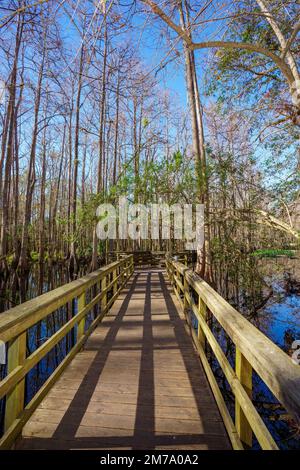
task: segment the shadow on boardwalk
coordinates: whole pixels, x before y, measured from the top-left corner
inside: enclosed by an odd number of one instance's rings
[[[78,354],[25,426],[19,448],[44,449],[190,449],[230,449],[229,442],[206,378],[179,311],[179,306],[162,270],[144,270],[137,271],[115,303],[109,314],[91,336],[84,350]]]

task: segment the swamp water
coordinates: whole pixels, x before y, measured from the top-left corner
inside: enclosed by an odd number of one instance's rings
[[[300,338],[300,272],[299,259],[280,258],[270,259],[255,259],[255,275],[252,269],[247,275],[247,285],[252,288],[239,287],[238,294],[235,288],[230,289],[236,293],[231,296],[227,293],[227,299],[257,327],[290,356],[292,342]],[[253,384],[253,401],[280,448],[287,449],[300,449],[300,432],[260,379],[254,373]],[[33,368],[26,378],[26,404],[32,398],[73,346],[77,332],[75,327],[67,336],[57,344],[37,366]],[[27,347],[28,355],[42,344],[69,319],[77,312],[77,304],[76,300],[55,312],[29,330]],[[43,289],[44,293],[70,281],[67,270],[62,266],[47,269]],[[208,349],[211,363],[228,407],[234,418],[234,398],[227,382],[217,362]],[[234,367],[235,347],[218,323],[214,322],[212,326],[215,335],[229,359],[230,363]],[[27,289],[27,299],[36,297],[38,293],[37,269],[35,265],[28,278]],[[7,299],[13,300],[18,304],[17,291],[15,300],[12,296],[8,285],[1,293],[3,309],[13,305]],[[0,424],[3,429],[3,412],[6,401],[0,400]],[[6,376],[6,366],[0,366],[1,377]],[[98,312],[90,312],[87,325]],[[254,309],[249,307],[256,303],[258,297],[260,306]],[[83,268],[79,276],[83,275],[87,269]],[[259,273],[260,282],[257,282],[257,273]],[[258,444],[254,441],[254,448],[258,448]],[[224,295],[221,288],[217,290]]]

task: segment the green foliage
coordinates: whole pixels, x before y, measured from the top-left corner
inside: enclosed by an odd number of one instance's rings
[[[194,177],[193,162],[186,160],[186,156],[178,149],[167,158],[160,158],[155,160],[145,161],[140,161],[139,176],[134,175],[134,168],[132,162],[124,165],[122,174],[115,186],[110,188],[108,197],[113,198],[122,195],[126,195],[130,200],[134,200],[137,195],[139,201],[144,203],[157,201],[159,197],[170,203],[176,202],[183,194],[187,194],[192,198],[195,192],[195,186],[196,182]]]
[[[12,255],[8,255],[6,258],[6,261],[9,267],[11,265],[15,258],[14,254],[10,254]]]
[[[179,171],[182,165],[183,161],[183,156],[179,149],[177,151],[173,153],[173,159],[175,167],[175,171]]]
[[[216,51],[205,78],[206,83],[205,88],[207,95],[214,96],[220,102],[229,102],[235,94],[235,100],[244,100],[250,103],[268,93],[270,98],[277,99],[279,91],[287,87],[280,71],[269,58],[261,54],[241,49],[229,49],[221,48]],[[258,44],[268,50],[278,53],[279,49],[278,41],[270,25],[261,15],[261,10],[254,1],[238,2],[233,6],[232,14],[236,14],[236,18],[227,32],[227,36],[223,39],[229,41],[252,44]],[[280,28],[287,31],[287,37],[290,32],[290,26],[283,16],[280,22]]]
[[[259,249],[255,251],[250,255],[257,257],[266,258],[264,257],[270,258],[274,258],[278,256],[285,256],[291,258],[295,257],[295,253],[293,250],[283,249]]]
[[[31,259],[31,260],[35,262],[39,260],[39,253],[35,251],[33,251],[30,253]]]
[[[143,118],[142,119],[142,127],[145,128],[149,125],[149,120],[145,117]]]

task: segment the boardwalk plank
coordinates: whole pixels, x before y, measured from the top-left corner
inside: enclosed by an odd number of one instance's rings
[[[115,302],[109,314],[90,337],[84,350],[77,355],[25,426],[18,447],[24,449],[196,449],[230,449],[230,443],[203,370],[184,325],[183,316],[163,272],[157,268],[137,271],[130,283]]]

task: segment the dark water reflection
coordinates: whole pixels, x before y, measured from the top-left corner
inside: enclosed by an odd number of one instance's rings
[[[238,295],[234,288],[227,290],[227,300],[244,314],[246,318],[250,321],[276,344],[288,354],[292,354],[291,347],[293,340],[300,340],[300,299],[299,290],[300,272],[299,259],[288,259],[283,258],[274,260],[264,259],[255,261],[251,260],[251,269],[246,273],[244,267],[240,274]],[[299,428],[290,419],[286,411],[278,402],[260,378],[254,372],[253,381],[253,401],[260,414],[281,449],[300,449],[300,439]],[[211,364],[218,379],[218,382],[232,416],[234,419],[234,397],[221,369],[213,354],[208,347],[208,352]],[[214,334],[233,367],[235,362],[235,346],[217,321],[213,318],[212,327]],[[259,448],[258,443],[254,441],[254,449]],[[224,295],[219,284],[219,292]]]
[[[75,327],[35,366],[31,370],[27,375],[25,381],[25,405],[29,403],[32,398],[46,381],[76,343],[77,327]],[[57,331],[73,316],[77,313],[77,301],[75,298],[73,301],[53,312],[40,322],[28,329],[27,336],[27,357],[31,355],[34,351],[44,343]],[[1,303],[1,310],[4,311],[20,303],[23,295],[21,291],[25,292],[25,297],[24,301],[37,297],[41,291],[39,280],[39,271],[38,266],[34,264],[26,279],[16,279],[16,274],[12,274],[0,291]],[[45,268],[42,293],[45,293],[71,281],[68,269],[61,264]],[[3,424],[5,404],[5,398],[0,401],[0,436],[3,432]],[[7,374],[7,365],[0,365],[0,378],[3,379]],[[87,271],[87,267],[83,264],[78,274],[78,278],[84,275]],[[86,328],[89,326],[93,312],[87,316]]]

